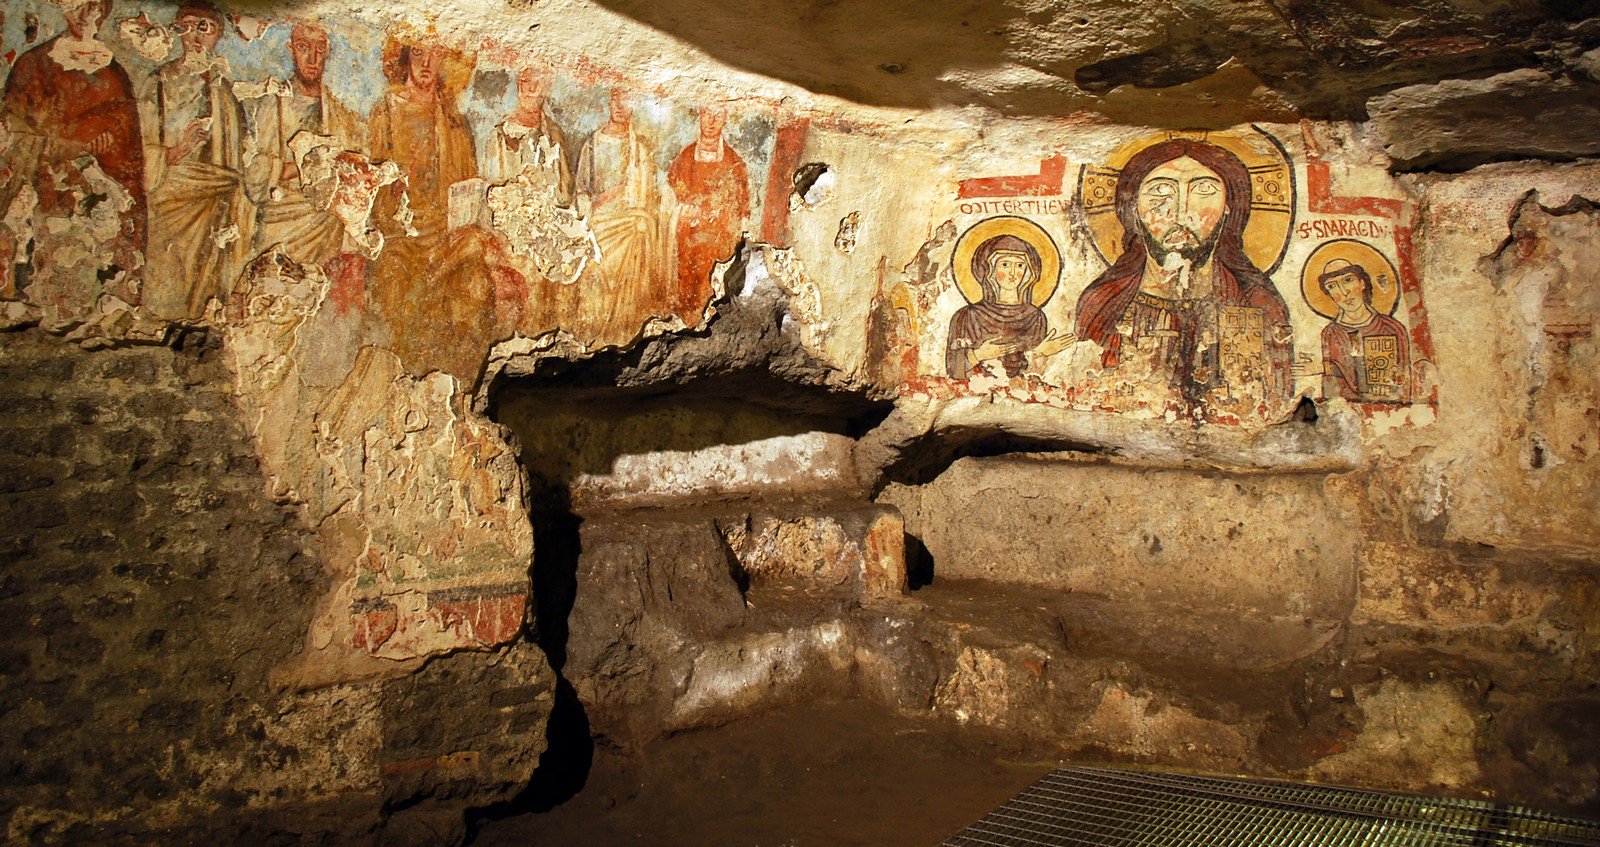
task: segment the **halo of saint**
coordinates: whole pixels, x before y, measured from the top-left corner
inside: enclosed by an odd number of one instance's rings
[[[1170,132],[1138,138],[1119,147],[1103,163],[1084,166],[1080,172],[1079,197],[1096,251],[1108,265],[1114,265],[1123,253],[1125,232],[1115,210],[1117,181],[1131,157],[1158,142],[1170,140],[1198,140],[1224,149],[1238,157],[1248,170],[1251,184],[1251,208],[1243,239],[1247,254],[1255,265],[1271,275],[1283,261],[1293,227],[1296,204],[1296,186],[1293,168],[1286,151],[1273,136],[1253,127],[1247,131],[1218,131]]]
[[[959,289],[969,303],[981,303],[985,298],[984,286],[975,269],[973,259],[980,249],[997,239],[1007,236],[1018,239],[1034,250],[1040,265],[1037,279],[1032,282],[1031,299],[1034,306],[1041,307],[1049,300],[1059,285],[1061,273],[1061,257],[1055,242],[1045,230],[1032,220],[1014,216],[997,216],[982,220],[965,231],[957,241],[951,266]]]
[[[958,239],[951,262],[958,287],[968,302],[952,316],[946,346],[946,370],[951,379],[964,380],[979,371],[1014,378],[1076,342],[1075,335],[1052,331],[1042,308],[1058,287],[1061,273],[1061,257],[1053,240],[1038,224],[1017,216],[998,216],[975,223]]]
[[[1301,274],[1301,290],[1306,303],[1319,315],[1330,320],[1337,320],[1340,310],[1319,280],[1331,268],[1354,266],[1363,269],[1370,278],[1370,307],[1376,313],[1392,317],[1399,300],[1399,276],[1394,264],[1378,249],[1364,242],[1352,239],[1336,239],[1320,245],[1307,259]]]

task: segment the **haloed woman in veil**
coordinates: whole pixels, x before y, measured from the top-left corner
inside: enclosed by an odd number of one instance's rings
[[[982,299],[958,310],[952,318],[947,345],[946,366],[950,379],[967,380],[978,368],[988,370],[996,360],[1008,377],[1017,377],[1028,367],[1027,354],[1033,352],[1048,357],[1075,342],[1073,335],[1056,336],[1050,335],[1047,317],[1034,301],[1033,291],[1041,276],[1041,258],[1034,246],[1014,235],[996,235],[979,246],[972,256],[971,269],[982,288]]]

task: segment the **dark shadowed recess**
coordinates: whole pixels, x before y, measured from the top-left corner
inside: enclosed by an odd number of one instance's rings
[[[581,518],[572,512],[565,482],[528,473],[530,512],[535,548],[532,576],[534,599],[530,636],[544,651],[556,677],[554,700],[546,729],[546,746],[531,781],[511,800],[468,811],[466,823],[469,844],[484,822],[516,815],[548,811],[576,796],[586,783],[594,760],[596,739],[591,736],[587,714],[571,683],[561,673],[566,660],[567,622],[576,594],[576,571],[581,549]]]
[[[881,422],[893,406],[849,385],[803,353],[790,330],[782,329],[783,302],[772,298],[736,298],[725,304],[709,329],[653,339],[626,349],[605,351],[583,361],[544,360],[528,374],[499,378],[490,388],[490,416],[514,431],[527,477],[535,553],[531,568],[534,597],[531,636],[545,652],[558,676],[557,697],[549,724],[548,747],[532,782],[515,799],[474,813],[470,828],[510,816],[547,811],[572,799],[586,785],[597,747],[608,740],[592,736],[584,705],[561,673],[567,659],[568,621],[577,595],[584,517],[573,505],[572,481],[581,473],[605,474],[619,456],[664,451],[689,451],[780,436],[822,432],[858,437]]]
[[[686,385],[633,388],[599,387],[616,362],[603,360],[585,368],[563,370],[550,377],[537,375],[507,380],[496,387],[491,415],[514,431],[527,477],[536,553],[532,571],[536,599],[534,636],[558,672],[566,662],[567,618],[575,598],[583,519],[573,508],[571,482],[581,474],[606,474],[620,456],[671,451],[684,452],[778,437],[820,432],[856,437],[880,423],[890,407],[886,403],[783,381],[767,373],[749,370],[697,380]]]
[[[975,427],[948,427],[921,437],[902,451],[899,457],[885,469],[880,480],[880,488],[889,484],[924,485],[933,481],[959,459],[967,457],[991,457],[1023,453],[1054,453],[1099,454],[1107,452],[1103,447],[1065,439],[1020,435],[994,429]]]

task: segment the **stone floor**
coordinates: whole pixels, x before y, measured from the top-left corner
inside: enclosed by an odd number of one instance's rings
[[[483,843],[932,844],[1009,796],[1058,760],[1300,780],[1497,801],[1592,816],[1599,797],[1593,763],[1600,760],[1600,692],[1571,678],[1585,664],[1560,649],[1529,650],[1513,633],[1475,631],[1446,637],[1396,626],[1144,602],[986,582],[939,579],[907,596],[867,601],[801,590],[783,582],[738,587],[708,529],[678,519],[647,537],[671,541],[678,566],[652,576],[653,548],[621,557],[597,530],[584,535],[587,570],[580,574],[564,690],[579,719],[571,735],[592,743],[586,783],[509,810],[553,809],[543,815],[505,818],[482,826]]]
[[[581,793],[548,812],[516,814],[481,824],[475,845],[700,845],[704,847],[827,847],[855,845],[927,847],[970,823],[1058,765],[1058,761],[1033,758],[1027,749],[988,733],[939,721],[910,719],[865,701],[856,700],[779,710],[716,728],[686,732],[660,740],[633,754],[600,747]]]

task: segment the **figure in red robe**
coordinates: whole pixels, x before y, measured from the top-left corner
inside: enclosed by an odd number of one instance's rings
[[[713,294],[710,278],[717,263],[729,259],[738,245],[750,202],[748,175],[744,161],[722,138],[727,113],[719,106],[706,106],[700,112],[700,136],[679,155],[668,170],[668,181],[678,201],[678,219],[676,229],[678,281],[674,310],[686,323],[695,324]]]
[[[1386,403],[1410,403],[1410,355],[1406,329],[1396,319],[1373,310],[1371,277],[1362,266],[1343,259],[1334,259],[1325,266],[1317,282],[1338,308],[1337,317],[1325,327],[1321,335],[1324,370],[1324,397],[1338,396],[1353,402]]]
[[[113,58],[109,47],[95,38],[111,7],[111,0],[87,0],[66,10],[68,30],[20,55],[7,81],[4,94],[4,111],[8,129],[18,136],[12,159],[19,178],[31,184],[39,197],[39,211],[50,217],[72,217],[83,180],[73,178],[91,157],[106,175],[120,184],[132,199],[118,248],[143,251],[145,245],[146,213],[143,152],[137,104],[128,74]]]

